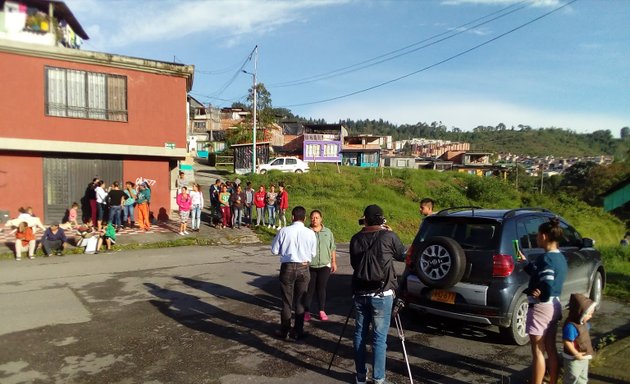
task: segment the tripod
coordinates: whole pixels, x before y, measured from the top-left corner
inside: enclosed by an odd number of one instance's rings
[[[404,301],[399,299],[395,299],[394,306],[392,310],[392,316],[394,319],[397,332],[402,344],[403,353],[409,377],[410,383],[413,384],[413,378],[411,372],[405,344],[405,338],[403,329],[399,314],[400,309],[404,308]],[[329,373],[335,357],[337,355],[338,349],[342,339],[350,317],[353,311],[354,307],[351,307],[346,319],[340,335],[327,370],[327,373]]]

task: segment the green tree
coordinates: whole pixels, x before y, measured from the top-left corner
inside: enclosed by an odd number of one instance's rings
[[[271,95],[263,83],[258,83],[256,86],[256,98],[257,120],[259,126],[263,127],[267,127],[276,122],[276,118],[272,103]],[[253,87],[249,88],[247,100],[249,108],[253,116],[253,106],[254,98]]]

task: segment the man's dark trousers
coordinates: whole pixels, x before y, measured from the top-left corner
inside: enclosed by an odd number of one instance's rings
[[[294,302],[296,303],[295,312],[295,333],[298,338],[302,336],[304,332],[304,316],[306,300],[306,295],[310,278],[309,263],[304,263],[289,262],[282,263],[279,276],[283,305],[281,313],[281,331],[283,335],[287,335],[291,328],[291,309]]]

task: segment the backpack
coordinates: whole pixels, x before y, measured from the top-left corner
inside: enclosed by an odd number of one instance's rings
[[[360,291],[369,292],[378,292],[383,290],[388,276],[388,267],[390,263],[381,264],[381,249],[379,240],[383,231],[379,231],[374,237],[365,252],[364,256],[360,261],[357,268],[354,272],[354,276],[359,282]]]

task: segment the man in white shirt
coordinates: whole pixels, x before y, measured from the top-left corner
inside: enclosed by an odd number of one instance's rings
[[[317,250],[317,241],[315,233],[304,225],[307,210],[301,206],[296,206],[292,211],[292,225],[282,228],[273,239],[271,250],[274,255],[281,255],[281,265],[279,277],[281,287],[283,306],[281,313],[281,327],[279,335],[281,339],[288,340],[291,329],[291,308],[294,301],[296,304],[294,329],[292,335],[294,339],[299,340],[305,337],[304,328],[304,320],[306,293],[310,279],[309,265]]]

